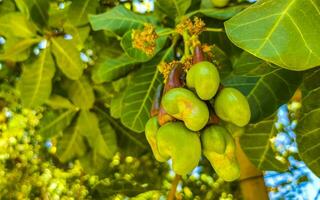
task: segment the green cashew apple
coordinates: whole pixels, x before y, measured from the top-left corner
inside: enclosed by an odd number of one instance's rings
[[[224,7],[228,4],[230,0],[211,0],[212,4],[216,7]]]
[[[232,88],[223,88],[218,94],[216,98],[214,103],[214,107],[215,111],[219,118],[225,121],[230,122],[240,127],[242,127],[248,124],[250,120],[251,116],[251,112],[250,109],[249,104],[246,98],[241,92],[236,89]]]
[[[172,160],[173,169],[176,173],[180,175],[184,175],[192,171],[198,164],[200,160],[201,156],[201,145],[199,136],[193,132],[187,129],[182,122],[169,122],[164,125],[158,130],[157,135],[157,143],[159,152],[161,156],[167,159],[171,158]]]
[[[188,72],[187,73],[186,79],[186,83],[189,88],[195,88],[195,90],[198,96],[203,100],[208,100],[212,98],[217,93],[220,83],[220,78],[219,73],[215,65],[207,61],[202,61],[192,66]]]
[[[217,153],[222,154],[224,154],[226,149],[225,130],[226,129],[220,126],[212,125],[204,130],[204,136],[202,136],[202,142],[204,146],[210,146],[211,150],[212,150]]]
[[[207,123],[209,118],[209,111],[207,106],[205,102],[201,101],[194,93],[187,89],[183,88],[174,88],[169,91],[163,96],[161,104],[166,112],[171,115],[177,119],[184,121],[186,127],[193,131],[198,131],[204,127]]]
[[[203,148],[203,152],[205,156],[210,162],[212,166],[216,172],[223,180],[228,181],[234,181],[240,177],[240,170],[238,162],[236,158],[235,149],[235,144],[234,140],[228,131],[223,127],[214,125],[204,130],[205,131],[201,135],[201,139]],[[222,154],[220,151],[225,144],[225,150]],[[224,142],[214,140],[221,140],[222,135],[224,139]],[[216,145],[221,145],[221,147],[217,147]],[[226,143],[222,146],[221,143]],[[219,149],[219,151],[216,150]]]
[[[158,121],[156,116],[151,118],[150,118],[146,124],[145,129],[145,135],[148,142],[151,147],[153,154],[156,160],[160,161],[158,162],[163,162],[167,160],[160,155],[158,150],[156,138],[157,132],[160,126],[159,127]]]

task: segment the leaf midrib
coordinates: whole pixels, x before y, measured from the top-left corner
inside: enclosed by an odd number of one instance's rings
[[[38,78],[36,82],[36,86],[33,93],[31,100],[29,104],[29,106],[33,105],[35,98],[37,95],[35,94],[38,94],[42,79],[43,79],[43,72],[46,56],[47,58],[47,49],[45,49],[45,52],[44,50],[42,57],[41,55],[40,63],[38,71],[39,75]],[[37,64],[39,63],[34,63]]]

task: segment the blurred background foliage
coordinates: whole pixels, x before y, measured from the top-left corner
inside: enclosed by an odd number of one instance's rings
[[[93,0],[53,1],[39,0],[1,0],[0,5],[0,194],[0,199],[165,199],[174,175],[170,168],[170,163],[161,164],[155,161],[143,134],[134,133],[143,131],[145,126],[133,123],[133,117],[146,121],[148,114],[144,113],[133,116],[128,107],[124,105],[126,95],[137,92],[135,84],[141,75],[146,83],[150,83],[156,76],[156,84],[163,80],[153,70],[165,53],[170,59],[181,54],[182,45],[177,45],[174,49],[177,55],[172,54],[173,47],[168,44],[166,36],[158,45],[158,54],[149,57],[136,50],[131,49],[130,35],[120,22],[111,18],[119,13],[124,17],[138,18],[138,24],[127,22],[126,26],[133,28],[141,28],[144,22],[153,22],[161,28],[165,27],[174,28],[176,16],[167,17],[171,10],[159,11],[162,5],[149,0],[137,1]],[[294,101],[284,105],[282,100],[264,109],[271,113],[260,113],[260,118],[268,116],[281,105],[275,123],[277,131],[272,138],[273,152],[279,161],[291,167],[284,172],[265,171],[265,179],[270,191],[270,198],[301,199],[301,192],[308,199],[319,199],[319,180],[306,166],[298,156],[295,131],[300,108],[299,103]],[[225,183],[214,172],[207,160],[203,159],[198,167],[178,185],[178,199],[241,199],[239,182]],[[224,33],[206,33],[200,36],[202,41],[211,44],[215,44],[214,53],[219,56],[213,61],[224,66],[222,74],[228,75],[233,67],[256,59],[245,53],[230,42]],[[201,16],[208,26],[222,27],[224,20],[228,19],[249,5],[247,1],[232,1],[228,9],[216,12],[208,0],[201,1],[193,0],[186,11],[190,17],[194,15]],[[263,73],[277,71],[260,59],[258,64],[264,66],[266,70],[249,77],[254,84],[265,77]],[[238,75],[247,74],[246,69],[238,72],[230,79],[223,80],[225,84],[234,84],[243,81]],[[290,86],[295,89],[302,79],[299,74],[283,70],[282,73],[295,78]],[[88,15],[106,13],[105,18],[110,20],[110,24],[99,23],[99,19],[92,16],[90,27]],[[149,106],[140,103],[147,95],[137,93],[135,108],[142,109]],[[214,10],[209,14],[200,9],[207,6]],[[149,91],[148,88],[139,87],[140,91]],[[144,13],[144,19],[135,13]],[[247,65],[248,71],[254,69]],[[104,31],[100,26],[106,26]],[[128,113],[125,118],[122,113]],[[158,19],[154,22],[154,15]]]

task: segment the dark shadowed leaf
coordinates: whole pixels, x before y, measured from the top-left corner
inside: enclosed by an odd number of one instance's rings
[[[255,123],[273,114],[281,104],[288,102],[300,84],[302,77],[302,73],[291,71],[277,67],[253,56],[244,52],[236,64],[235,64],[233,73],[231,74],[222,81],[225,86],[238,88],[245,95],[246,95],[250,105],[251,111],[251,122]]]
[[[191,0],[157,0],[156,2],[155,0],[156,9],[158,9],[165,13],[171,18],[175,19],[176,17],[183,16],[191,5]]]
[[[265,120],[260,122],[256,124],[252,124],[247,127],[245,134],[241,136],[240,141],[241,146],[243,150],[255,166],[262,170],[285,171],[288,167],[287,165],[281,162],[275,158],[275,152],[273,151],[272,144],[270,139],[274,137],[278,133],[274,125],[274,119],[269,120]]]
[[[320,65],[320,42],[319,38],[320,32],[320,20],[315,20],[320,18],[320,1],[310,0],[285,0],[281,1],[277,0],[269,0],[267,1],[259,1],[225,23],[226,32],[231,41],[241,48],[262,59],[288,69],[295,70],[305,70]]]
[[[193,12],[187,14],[188,17],[190,17],[197,14],[202,14],[208,17],[221,20],[226,20],[232,18],[232,17],[240,12],[247,7],[249,7],[246,5],[236,5],[238,6],[234,6],[225,8],[216,8],[212,7],[212,8],[207,7],[201,8],[200,9]]]
[[[49,5],[50,1],[46,0],[23,0],[28,7],[30,15],[33,21],[37,22],[38,24],[42,26],[46,25],[48,19],[48,15]]]
[[[320,113],[320,69],[318,68],[312,71],[311,71],[305,75],[303,82],[302,89],[303,94],[302,103],[302,116],[299,121],[298,126],[296,130],[297,134],[297,141],[299,150],[299,154],[302,159],[313,172],[318,176],[320,176],[320,147],[319,143],[320,131],[319,125]]]
[[[99,1],[97,0],[73,0],[69,8],[68,13],[69,21],[76,26],[84,25],[88,23],[88,14],[94,14],[96,13],[96,9],[99,4]]]

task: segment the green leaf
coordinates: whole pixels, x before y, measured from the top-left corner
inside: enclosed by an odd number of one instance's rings
[[[320,65],[320,41],[318,36],[320,35],[320,20],[314,20],[320,18],[320,2],[313,0],[285,0],[281,1],[277,0],[270,0],[266,1],[259,1],[225,23],[226,33],[231,41],[241,48],[262,59],[288,69],[297,71],[304,70]]]
[[[54,38],[50,41],[52,41],[52,51],[54,55],[59,68],[67,77],[73,80],[76,80],[80,78],[85,67],[85,63],[82,62],[80,58],[80,53],[77,49],[73,41],[65,40],[64,38],[58,37],[60,38]]]
[[[21,13],[27,17],[29,20],[30,16],[29,10],[28,6],[24,0],[15,0],[15,2],[17,6]]]
[[[223,79],[228,75],[231,73],[232,69],[232,64],[225,52],[221,50],[218,46],[214,45],[211,49],[211,52],[213,56],[211,60],[212,63],[216,65],[219,71],[219,72],[221,79]]]
[[[109,82],[119,78],[125,75],[133,69],[134,69],[137,63],[137,61],[130,57],[124,54],[122,56],[115,58],[106,58],[106,60],[102,62],[97,64],[94,68],[92,74],[92,78],[95,83],[98,83]]]
[[[121,116],[123,108],[123,101],[125,92],[122,92],[120,93],[113,98],[111,100],[110,109],[110,113],[113,118],[119,119]]]
[[[34,25],[28,20],[26,16],[18,12],[13,12],[7,14],[0,17],[0,35],[3,35],[7,37],[11,35],[12,35],[19,38],[30,38],[36,36],[36,29]]]
[[[320,131],[319,125],[320,113],[320,100],[319,102],[320,94],[320,69],[318,68],[305,75],[303,82],[302,89],[302,111],[301,109],[302,116],[299,122],[296,130],[297,136],[297,142],[299,151],[299,155],[309,168],[318,176],[320,176],[320,147],[319,143]]]
[[[274,120],[273,119],[269,120],[265,120],[258,123],[249,125],[246,130],[244,135],[241,136],[240,141],[241,146],[243,150],[255,166],[262,170],[285,171],[288,167],[287,165],[281,162],[275,158],[275,153],[273,150],[271,140],[277,133],[276,129],[274,126]]]
[[[123,49],[127,54],[129,56],[140,62],[145,62],[151,59],[162,49],[166,42],[167,38],[167,36],[163,36],[158,38],[156,41],[156,47],[153,54],[152,55],[148,55],[144,52],[132,46],[132,29],[122,36],[121,45]],[[161,33],[172,29],[163,29],[159,31],[157,31],[157,34],[161,34]]]
[[[31,39],[32,38],[22,39],[17,40],[12,38],[9,38],[4,46],[4,53],[2,54],[0,54],[0,60],[4,60],[16,62],[20,62],[25,60],[29,58],[30,54],[30,48],[37,43],[41,41],[41,38]]]
[[[47,0],[23,0],[28,7],[29,8],[29,12],[33,21],[37,23],[42,26],[46,25],[48,18],[49,3],[51,3]]]
[[[95,111],[100,117],[101,121],[106,120],[110,123],[116,132],[117,134],[117,138],[120,152],[126,154],[124,155],[138,156],[145,152],[149,147],[148,143],[144,135],[142,134],[137,134],[123,126],[121,122],[111,117],[108,112],[97,107],[94,107]]]
[[[62,162],[66,162],[72,159],[72,158],[79,157],[85,154],[86,152],[86,145],[83,137],[80,132],[80,128],[76,123],[76,125],[69,127],[64,133],[62,137],[58,141],[57,148],[57,155],[60,161]]]
[[[23,65],[23,70],[19,87],[21,94],[22,103],[25,107],[29,107],[34,108],[43,104],[49,97],[51,93],[52,87],[52,79],[55,73],[55,65],[49,49],[44,49],[39,56],[34,62]]]
[[[55,94],[51,96],[46,102],[47,105],[51,107],[51,108],[56,110],[59,109],[76,109],[76,107],[66,98]]]
[[[303,75],[299,72],[290,71],[285,69],[279,68],[273,65],[255,57],[247,53],[243,53],[236,64],[235,64],[233,73],[223,80],[222,81],[225,86],[230,87],[234,87],[240,90],[247,98],[250,105],[251,113],[251,122],[255,123],[269,116],[275,112],[280,105],[289,101],[300,84]]]
[[[155,20],[152,18],[145,16],[137,14],[127,9],[121,5],[119,5],[108,11],[104,13],[96,15],[89,15],[89,20],[93,29],[93,30],[97,31],[98,30],[106,30],[111,31],[119,35],[122,35],[128,31],[132,29],[140,28],[144,26],[145,23],[150,23],[154,24]]]
[[[68,126],[69,126],[74,116],[77,111],[76,109],[67,109],[69,110],[50,111],[46,111],[43,118],[41,119],[40,123],[39,132],[43,137],[48,138],[52,137],[63,132],[64,129]]]
[[[88,110],[93,106],[95,99],[94,93],[93,92],[93,88],[92,88],[90,83],[86,77],[84,76],[83,76],[78,80],[69,82],[67,88],[68,86],[68,94],[72,102],[81,109]]]
[[[14,12],[16,10],[15,3],[11,0],[5,0],[7,1],[2,1],[0,7],[0,16],[2,16],[10,12]]]
[[[247,7],[249,6],[245,5],[238,5],[236,6],[229,7],[223,8],[213,8],[215,7],[210,8],[206,7],[187,14],[187,15],[185,16],[190,17],[197,14],[202,14],[208,17],[221,20],[226,20],[231,18],[240,12]]]
[[[165,60],[169,56],[172,51],[172,48],[169,48],[164,55],[155,57],[156,58],[145,64],[139,69],[133,77],[132,82],[128,87],[124,96],[122,112],[121,117],[121,121],[125,126],[133,131],[140,133],[144,131],[145,125],[150,117],[150,111],[153,101],[154,94],[158,85],[161,83],[161,77],[160,73],[157,68],[157,66],[160,62]]]
[[[97,174],[101,173],[104,174],[106,173],[106,169],[109,167],[110,161],[106,159],[101,156],[95,151],[91,150],[79,159],[82,166],[86,173],[91,174]]]
[[[99,1],[97,0],[73,0],[69,8],[68,13],[69,20],[72,21],[70,22],[76,26],[79,26],[84,25],[88,23],[88,14],[94,14],[96,13],[96,9],[99,4]]]
[[[106,118],[105,118],[98,120],[100,121],[99,126],[101,130],[102,135],[106,145],[110,151],[110,154],[108,154],[109,157],[107,158],[111,158],[111,156],[112,154],[112,156],[116,153],[118,148],[117,145],[117,139],[115,130],[112,127],[109,122]]]
[[[167,14],[169,17],[174,19],[177,17],[183,16],[191,5],[191,0],[157,0],[156,2],[155,0],[156,10],[157,8],[159,9],[163,12]]]
[[[99,122],[97,116],[92,112],[86,110],[82,110],[79,115],[77,122],[78,127],[79,126],[81,134],[85,137],[86,137],[88,141],[91,148],[101,156],[107,159],[111,158],[113,156],[114,152],[114,144],[110,140],[108,144],[105,140],[105,139],[102,134],[99,126]],[[115,138],[111,138],[112,141]]]

